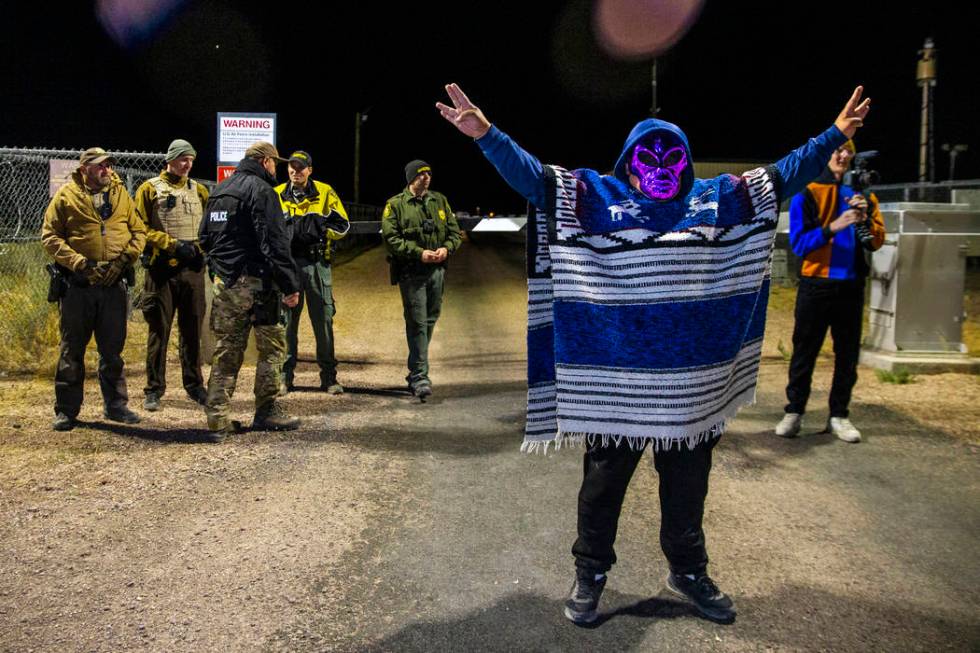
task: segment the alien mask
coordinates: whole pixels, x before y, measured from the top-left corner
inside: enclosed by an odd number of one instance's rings
[[[681,187],[682,174],[688,165],[686,150],[679,140],[669,134],[663,134],[645,139],[634,147],[630,167],[631,171],[639,180],[640,191],[649,198],[661,201],[674,199]]]

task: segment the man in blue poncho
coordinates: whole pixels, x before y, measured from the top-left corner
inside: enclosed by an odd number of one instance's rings
[[[780,199],[794,195],[821,172],[830,154],[856,132],[871,106],[858,86],[832,126],[775,164],[739,175],[696,180],[687,136],[674,124],[654,119],[642,120],[630,133],[611,175],[544,165],[488,121],[456,84],[445,87],[453,105],[435,104],[445,119],[474,140],[505,180],[531,203],[528,226],[528,409],[524,451],[542,450],[570,442],[585,442],[584,476],[578,500],[578,537],[572,549],[577,575],[563,612],[576,625],[594,622],[607,573],[616,560],[613,546],[625,491],[645,447],[651,443],[660,480],[661,545],[670,566],[667,588],[690,601],[701,615],[724,624],[735,620],[734,604],[709,578],[702,522],[712,451],[728,419],[754,398],[769,286],[769,263]]]

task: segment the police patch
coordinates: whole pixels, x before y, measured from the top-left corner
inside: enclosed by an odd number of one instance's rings
[[[386,204],[383,213],[382,218],[386,218],[391,215],[392,211],[390,203]]]
[[[446,219],[446,213],[443,209],[439,209],[438,214],[441,220],[445,221]]]
[[[228,218],[228,211],[212,211],[209,215],[209,222],[226,222]]]

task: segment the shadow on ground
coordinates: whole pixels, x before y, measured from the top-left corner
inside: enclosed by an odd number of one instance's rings
[[[824,430],[827,418],[825,409],[806,414],[800,435],[792,438],[785,438],[775,435],[773,429],[783,413],[779,411],[760,411],[756,408],[746,410],[732,424],[721,440],[731,455],[724,463],[747,471],[784,466],[785,462],[816,455],[818,448],[839,447],[841,457],[853,448],[855,454],[862,450],[895,444],[897,439],[908,445],[964,448],[970,446],[949,433],[923,424],[905,412],[881,405],[857,404],[852,410],[863,417],[855,422],[862,432],[862,442],[857,444],[843,443],[832,434]],[[771,426],[761,429],[753,428],[760,422]]]
[[[189,429],[157,428],[138,425],[130,425],[107,422],[79,422],[77,428],[89,428],[111,433],[121,436],[140,439],[160,443],[192,444],[209,442],[207,430],[203,428],[199,429]]]
[[[711,648],[726,648],[716,642],[738,643],[737,649],[769,648],[803,650],[968,650],[980,643],[980,621],[940,618],[900,600],[886,603],[809,587],[787,586],[773,596],[736,599],[739,618],[732,626],[720,626],[696,616],[689,604],[666,596],[666,591],[647,599],[607,590],[598,622],[587,628],[576,627],[565,620],[561,613],[561,600],[536,594],[518,593],[499,598],[491,605],[445,621],[421,621],[406,626],[380,640],[355,642],[339,646],[340,650],[379,651],[431,651],[438,650],[481,651],[651,650],[653,643],[697,651],[711,641]]]

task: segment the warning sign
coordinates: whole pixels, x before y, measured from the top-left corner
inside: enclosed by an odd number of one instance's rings
[[[217,148],[219,165],[234,165],[243,158],[248,147],[257,141],[265,141],[276,145],[276,135],[277,113],[224,113],[218,112],[217,117]]]

